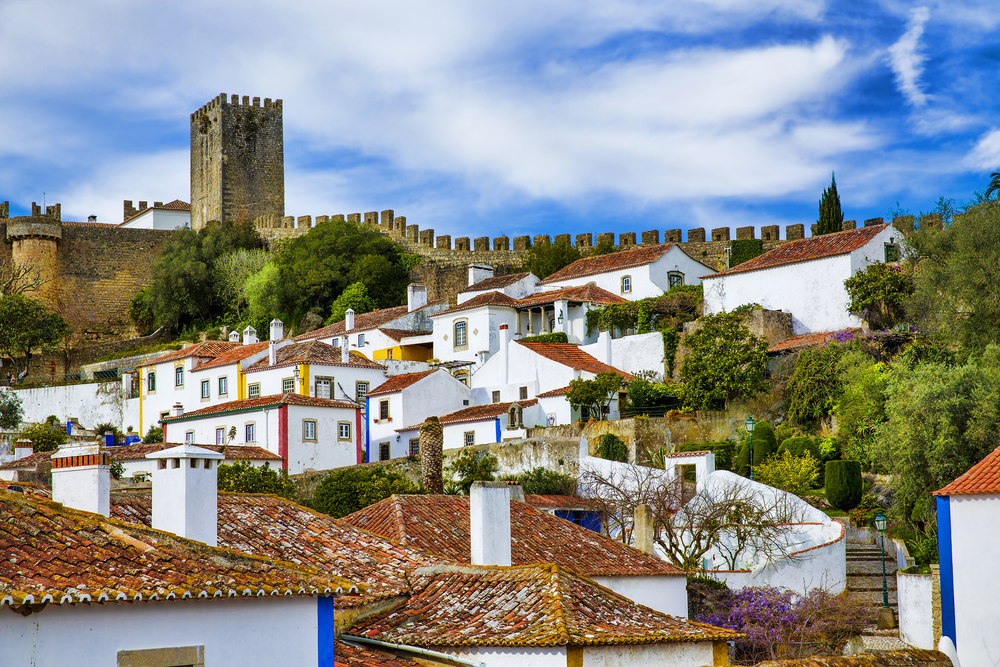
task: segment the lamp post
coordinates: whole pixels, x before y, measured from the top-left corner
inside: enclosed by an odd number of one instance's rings
[[[885,564],[884,539],[884,532],[888,521],[880,509],[874,519],[875,525],[880,534],[881,542],[881,552],[883,587],[883,608],[888,608],[888,597]]]
[[[754,481],[753,462],[753,449],[752,434],[755,426],[755,422],[752,416],[748,416],[745,425],[747,431],[750,435],[749,440],[750,468],[750,479]]]

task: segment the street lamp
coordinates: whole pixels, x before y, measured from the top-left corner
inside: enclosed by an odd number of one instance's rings
[[[884,540],[884,534],[887,524],[887,520],[882,511],[880,509],[874,518],[875,525],[880,534],[881,540],[881,546],[883,587],[883,608],[888,608],[888,598],[886,574],[885,563]]]
[[[749,440],[750,468],[750,479],[754,481],[753,462],[753,451],[752,434],[755,426],[755,422],[752,416],[748,416],[745,425],[747,431],[750,435]]]

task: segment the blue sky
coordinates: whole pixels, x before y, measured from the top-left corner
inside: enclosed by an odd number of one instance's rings
[[[287,215],[316,215],[393,209],[412,224],[461,237],[805,223],[815,222],[818,198],[834,170],[847,218],[883,217],[897,205],[912,213],[932,210],[941,195],[964,202],[1000,168],[1000,14],[990,2],[823,2],[806,0],[508,1],[501,3],[208,0],[153,3],[122,0],[3,0],[0,7],[0,200],[11,200],[12,215],[23,214],[33,201],[62,202],[64,219],[121,222],[123,200],[188,200],[189,114],[221,92],[284,99]]]

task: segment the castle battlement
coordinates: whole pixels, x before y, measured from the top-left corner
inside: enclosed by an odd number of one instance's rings
[[[194,121],[216,109],[225,106],[237,106],[270,109],[278,112],[282,111],[282,99],[263,98],[263,105],[260,97],[241,96],[234,94],[228,96],[224,93],[221,93],[192,114],[190,119]]]

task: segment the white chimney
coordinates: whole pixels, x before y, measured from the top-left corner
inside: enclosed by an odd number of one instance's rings
[[[633,546],[640,551],[655,556],[654,541],[655,534],[652,510],[650,506],[645,504],[638,504],[634,511],[633,538]]]
[[[499,348],[498,352],[500,359],[500,364],[501,384],[505,385],[509,382],[508,375],[509,352],[510,334],[508,324],[501,324],[499,327]]]
[[[159,462],[153,474],[152,495],[152,527],[205,543],[211,546],[217,546],[218,499],[217,490],[217,467],[225,455],[203,448],[186,444],[145,455],[147,459],[155,459]]]
[[[343,340],[343,343],[340,348],[341,350],[341,363],[348,364],[350,359],[350,354],[349,350],[350,346],[349,342],[349,338],[345,336]]]
[[[511,565],[511,531],[510,510],[511,494],[509,486],[503,482],[493,482],[475,481],[471,487],[470,494],[471,560],[473,565]]]
[[[256,330],[251,326],[249,326],[244,329],[243,334],[243,344],[246,345],[253,344],[258,342]]]
[[[350,331],[354,329],[355,323],[355,312],[352,308],[348,308],[345,313],[345,331]]]
[[[470,264],[468,268],[468,283],[470,287],[482,281],[494,277],[494,268],[490,266]]]
[[[609,331],[599,331],[597,353],[598,360],[608,365],[612,365],[612,339]]]
[[[407,288],[407,294],[408,312],[412,312],[427,305],[428,301],[427,296],[427,290],[426,286],[417,284],[410,284]]]
[[[272,341],[281,341],[284,337],[283,326],[283,322],[277,318],[270,321],[270,334],[269,339]]]
[[[99,441],[85,444],[65,444],[51,457],[52,471],[52,500],[68,507],[109,516],[110,510],[110,455],[101,451]]]
[[[29,456],[33,453],[33,442],[29,439],[21,439],[17,440],[14,446],[14,455],[16,460]]]
[[[172,407],[171,412],[171,417],[178,417],[184,415],[184,410],[183,406],[180,402],[176,402]]]
[[[234,330],[234,331],[230,332],[228,336],[228,340],[231,342],[239,342],[240,340],[240,335],[238,331]]]
[[[276,339],[272,338],[269,342],[268,351],[268,358],[270,367],[276,365]],[[272,324],[272,333],[274,329]]]

